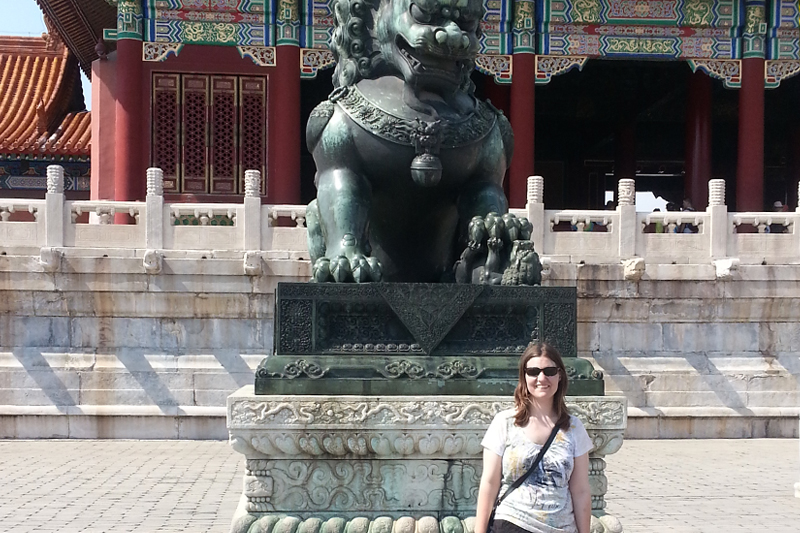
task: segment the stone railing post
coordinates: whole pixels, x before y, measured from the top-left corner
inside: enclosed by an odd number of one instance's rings
[[[708,181],[709,193],[709,204],[707,208],[707,213],[709,214],[710,250],[710,255],[712,260],[723,258],[727,256],[728,222],[727,206],[725,202],[726,183],[724,179],[713,179]]]
[[[529,176],[527,180],[527,204],[526,202],[527,217],[533,226],[531,239],[534,243],[534,248],[540,255],[545,253],[544,246],[544,233],[546,225],[544,207],[544,178],[541,176]]]
[[[635,180],[628,178],[619,179],[618,192],[618,203],[617,210],[619,214],[619,223],[617,231],[619,232],[619,254],[621,260],[631,259],[636,256],[636,245],[637,229],[635,199]]]
[[[64,170],[60,165],[51,165],[47,167],[47,189],[45,207],[45,247],[62,247],[64,244],[64,228],[66,224],[71,222],[70,218],[65,217]]]
[[[148,168],[146,174],[147,183],[146,206],[146,229],[146,248],[149,250],[156,250],[163,249],[164,245],[164,213],[163,190],[163,171],[159,168]]]
[[[261,172],[257,170],[245,170],[244,223],[244,247],[245,251],[252,251],[261,250],[261,199],[260,195],[261,177]]]

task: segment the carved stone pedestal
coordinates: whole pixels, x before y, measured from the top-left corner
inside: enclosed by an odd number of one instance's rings
[[[482,450],[480,442],[495,413],[513,406],[510,397],[482,396],[282,396],[255,395],[250,385],[229,396],[227,417],[231,446],[247,458],[242,497],[232,524],[231,532],[300,533],[472,533],[481,468]],[[607,483],[604,457],[620,449],[627,420],[625,397],[585,396],[568,398],[569,410],[583,421],[596,446],[591,453],[590,478],[592,489],[593,531],[621,532],[618,520],[603,513]]]

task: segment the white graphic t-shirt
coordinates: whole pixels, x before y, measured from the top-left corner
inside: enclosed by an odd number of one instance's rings
[[[581,421],[574,416],[570,416],[570,429],[559,431],[537,468],[526,481],[506,498],[496,510],[495,519],[508,521],[528,531],[536,533],[578,533],[568,484],[574,465],[574,459],[588,452],[593,448],[593,444]],[[495,416],[482,441],[482,446],[502,457],[502,483],[499,495],[503,496],[513,482],[526,473],[533,463],[542,446],[531,441],[520,427],[514,424],[514,408],[499,413]]]

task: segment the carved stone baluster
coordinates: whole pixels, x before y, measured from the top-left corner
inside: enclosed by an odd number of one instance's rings
[[[261,249],[261,200],[260,196],[261,174],[259,170],[245,170],[245,177],[244,218],[244,242],[246,270],[248,272],[247,261],[248,253],[257,251]]]
[[[252,198],[260,196],[261,176],[261,172],[257,170],[245,170],[245,198]]]
[[[58,247],[63,246],[64,238],[64,228],[66,221],[64,215],[64,168],[58,165],[51,165],[47,167],[47,189],[45,209],[45,246],[50,247]]]
[[[727,243],[729,230],[727,207],[725,203],[726,182],[722,179],[713,179],[709,181],[709,204],[707,210],[709,217],[709,228],[704,230],[710,233],[711,258],[716,261],[724,258],[727,253]]]
[[[539,204],[543,203],[544,179],[542,176],[529,176],[527,183],[527,203]]]
[[[618,191],[618,206],[626,206],[635,205],[635,179],[624,178],[619,180]]]
[[[547,253],[544,249],[544,230],[546,226],[544,207],[544,178],[541,176],[529,176],[527,184],[527,203],[526,207],[528,220],[532,225],[531,239],[540,256],[542,256]]]
[[[145,202],[146,213],[145,214],[146,226],[145,230],[146,246],[149,252],[155,253],[156,250],[163,248],[164,234],[164,220],[163,211],[164,207],[163,196],[163,173],[162,169],[153,167],[147,170],[147,194]]]
[[[619,227],[617,228],[619,236],[619,254],[621,260],[632,259],[636,254],[636,242],[637,232],[635,202],[635,180],[628,178],[619,179],[618,192],[618,204],[617,208],[620,219]]]
[[[708,181],[709,189],[709,206],[718,206],[725,205],[725,201],[726,183],[724,179],[713,179]]]

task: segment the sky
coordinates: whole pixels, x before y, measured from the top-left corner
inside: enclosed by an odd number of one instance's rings
[[[31,36],[39,36],[47,31],[41,10],[35,0],[0,0],[0,35]],[[84,97],[87,109],[91,109],[91,93],[90,82],[81,71]]]

